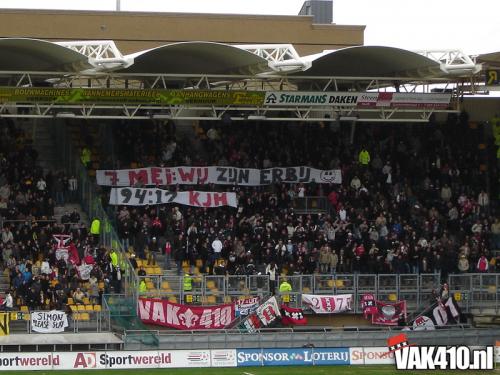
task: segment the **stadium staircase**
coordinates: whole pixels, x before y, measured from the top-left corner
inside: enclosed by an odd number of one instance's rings
[[[38,153],[38,163],[43,169],[46,174],[49,170],[56,171],[62,169],[62,162],[57,154],[57,147],[59,147],[56,141],[56,129],[52,123],[54,120],[41,119],[23,120],[19,119],[17,123],[19,127],[25,131],[25,134],[33,140],[33,147]]]

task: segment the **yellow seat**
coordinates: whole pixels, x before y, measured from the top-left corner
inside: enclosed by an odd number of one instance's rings
[[[172,303],[177,303],[177,298],[174,296],[172,296],[168,298],[168,301]]]
[[[78,309],[76,305],[70,305],[70,309],[74,312],[78,311]]]
[[[28,306],[26,306],[24,305],[20,307],[20,311],[23,312],[29,312]]]
[[[335,284],[337,288],[342,288],[344,287],[344,283],[343,280],[336,280]]]
[[[31,319],[31,317],[29,313],[25,313],[24,315],[23,313],[23,320],[28,321],[32,320]]]
[[[212,295],[208,296],[207,297],[207,303],[210,304],[216,304],[216,297]]]
[[[80,320],[80,313],[73,313],[72,316],[74,321]]]
[[[68,299],[68,303],[69,305],[73,305],[74,303],[74,302],[73,298],[69,297]]]
[[[138,267],[140,267],[144,264],[143,263],[142,259],[136,259],[136,260]]]
[[[89,321],[90,319],[90,317],[89,313],[84,312],[82,313],[73,314],[78,316],[74,319],[76,320],[83,321]]]
[[[396,294],[392,293],[388,296],[389,301],[394,302],[398,301],[397,300],[397,298]]]
[[[328,287],[333,289],[333,288],[335,284],[334,285],[334,280],[330,279],[327,281],[327,285]]]
[[[90,304],[90,299],[88,297],[84,297],[83,299],[83,303],[86,305]]]
[[[85,307],[85,311],[93,311],[93,305],[91,304],[86,304]]]
[[[303,293],[309,294],[311,291],[309,287],[303,287],[302,290]]]
[[[497,286],[495,285],[489,285],[488,288],[488,293],[492,294],[496,294],[497,290]]]
[[[153,273],[157,275],[161,275],[162,273],[161,268],[158,266],[157,266],[153,268]]]
[[[161,289],[163,290],[167,290],[170,289],[169,282],[167,281],[162,281],[161,285]]]
[[[462,294],[459,292],[455,292],[454,295],[455,300],[458,302],[460,302],[462,299]]]
[[[85,311],[85,306],[81,304],[77,305],[78,312],[79,311]]]
[[[207,288],[211,290],[211,289],[215,289],[215,284],[213,280],[208,280],[206,286],[207,284]]]
[[[152,267],[147,267],[145,268],[147,275],[152,275],[154,272],[154,268]]]
[[[232,303],[232,301],[231,296],[227,295],[225,296],[224,297],[224,303],[228,304]]]
[[[97,304],[96,304],[92,307],[94,307],[94,311],[101,311],[102,309],[101,305]]]
[[[147,284],[146,285],[147,289],[152,290],[150,289],[155,289],[155,288],[154,284],[150,281],[145,283]]]

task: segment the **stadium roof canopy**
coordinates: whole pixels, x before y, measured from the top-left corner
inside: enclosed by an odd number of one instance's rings
[[[35,39],[6,38],[0,40],[0,71],[29,71],[88,72],[93,69],[97,72],[107,72],[144,74],[254,75],[264,73],[280,74],[285,73],[297,76],[324,77],[408,77],[420,79],[446,78],[463,74],[474,74],[478,72],[478,65],[465,62],[463,53],[459,58],[439,57],[424,53],[418,53],[392,47],[374,46],[365,46],[353,47],[307,56],[298,56],[292,45],[274,45],[234,46],[226,44],[209,42],[189,42],[175,43],[123,56],[112,41],[94,41],[54,43]],[[492,54],[484,57],[493,55],[495,59],[500,60],[500,56]]]
[[[478,55],[476,58],[477,62],[486,64],[491,67],[500,67],[500,50],[499,52],[495,52],[484,54]]]
[[[444,76],[445,72],[441,68],[441,64],[436,61],[417,53],[397,48],[378,46],[360,46],[325,52],[321,54],[302,57],[307,61],[311,62],[311,68],[294,74],[306,76],[326,76],[373,77],[400,77],[431,78]]]
[[[0,71],[7,71],[56,72],[79,72],[87,69],[92,68],[87,56],[54,43],[35,39],[6,38],[0,40]]]
[[[169,74],[203,74],[252,75],[268,71],[270,70],[267,60],[252,53],[230,45],[218,43],[206,42],[183,42],[163,46],[131,55],[125,56],[125,58],[133,58],[133,65],[119,71],[125,73],[146,73]]]

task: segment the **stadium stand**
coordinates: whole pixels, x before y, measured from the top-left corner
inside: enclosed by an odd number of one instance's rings
[[[125,123],[115,126],[116,153],[101,158],[116,169],[148,166],[211,165],[263,168],[278,166],[307,165],[319,168],[341,168],[344,177],[341,185],[306,184],[302,185],[279,184],[268,187],[233,187],[239,198],[239,209],[200,209],[180,207],[120,207],[116,215],[118,232],[126,248],[130,245],[141,263],[146,263],[146,273],[151,276],[158,272],[155,261],[146,259],[153,255],[161,266],[167,242],[180,272],[188,262],[191,272],[214,274],[215,259],[211,244],[217,236],[222,241],[226,272],[231,275],[257,274],[274,260],[282,275],[346,273],[440,273],[444,281],[449,274],[472,272],[497,272],[499,265],[495,251],[500,226],[496,213],[497,208],[484,190],[487,177],[475,152],[480,142],[477,124],[471,124],[464,113],[461,117],[450,116],[445,124],[399,126],[383,124],[358,129],[355,143],[351,142],[349,125],[324,123],[303,125],[279,123],[272,127],[253,122],[243,123],[208,122],[196,124],[191,134],[185,130],[181,135],[172,122],[162,126],[147,123],[140,127]],[[327,203],[321,213],[302,212],[296,203],[306,197],[317,197]],[[363,151],[368,155],[368,162],[362,161]]]
[[[74,200],[68,179],[63,172],[44,171],[37,161],[38,155],[28,135],[10,119],[2,119],[1,133],[0,212],[2,223],[2,232],[0,246],[3,267],[3,291],[11,291],[14,302],[12,306],[1,305],[6,310],[19,310],[25,312],[37,310],[69,309],[82,312],[73,316],[77,320],[88,320],[90,311],[101,311],[102,294],[117,289],[117,268],[112,266],[109,257],[109,250],[99,246],[90,234],[87,224],[80,220],[80,214],[76,209],[72,212],[64,212],[64,202]],[[55,214],[58,207],[63,214]]]

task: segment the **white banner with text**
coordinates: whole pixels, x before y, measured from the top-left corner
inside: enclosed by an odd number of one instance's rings
[[[180,167],[152,167],[135,169],[113,170],[97,170],[96,175],[97,185],[108,186],[157,186],[180,185],[204,185],[209,184],[224,185],[257,186],[279,183],[333,183],[338,184],[342,183],[341,170],[321,170],[305,166],[289,167],[280,167],[265,169],[259,169],[213,166],[199,167],[178,166]]]
[[[127,187],[123,188],[112,188],[110,194],[109,205],[126,205],[133,206],[156,205],[172,203],[176,204],[187,205],[195,207],[220,207],[224,206],[237,207],[238,203],[236,193],[232,192],[207,192],[199,191],[177,192],[153,188],[132,188]]]

